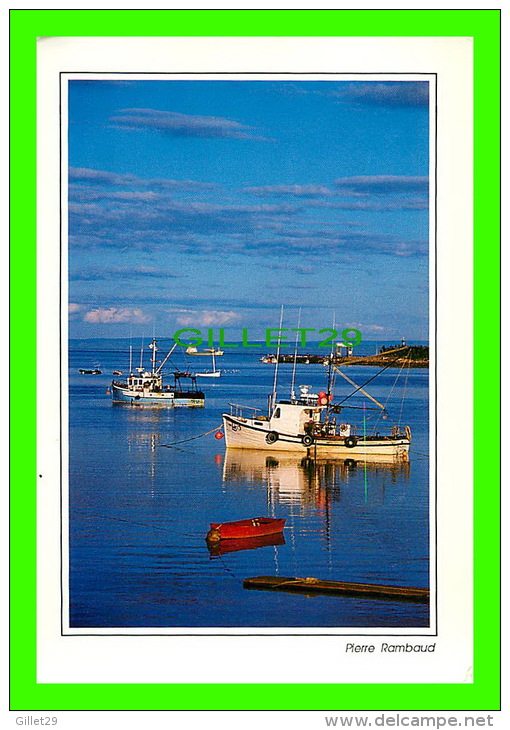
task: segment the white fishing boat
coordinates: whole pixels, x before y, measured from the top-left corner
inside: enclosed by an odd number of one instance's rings
[[[223,413],[223,423],[226,447],[236,449],[262,449],[268,451],[293,451],[312,454],[316,457],[325,455],[346,458],[373,456],[389,456],[407,460],[411,437],[410,427],[395,423],[387,433],[368,431],[365,412],[376,410],[372,407],[344,405],[345,401],[357,394],[361,393],[380,409],[384,418],[388,416],[385,406],[374,398],[342,372],[333,362],[334,358],[330,356],[327,391],[321,391],[317,394],[310,393],[310,386],[301,386],[299,395],[295,395],[294,388],[296,357],[294,361],[290,399],[281,401],[277,397],[278,363],[278,353],[276,357],[273,392],[268,398],[267,415],[259,408],[231,403],[229,413]],[[355,391],[335,405],[333,396],[334,374],[339,374],[355,387]],[[347,422],[341,413],[350,407],[362,413],[362,425]]]
[[[214,349],[211,350],[212,364],[212,371],[195,372],[195,377],[208,378],[219,378],[221,375],[221,370],[217,369],[216,366],[215,353]]]
[[[314,453],[348,458],[370,456],[388,456],[406,459],[411,441],[411,432],[409,426],[401,428],[394,426],[388,435],[360,433],[351,423],[337,423],[337,418],[330,415],[335,409],[327,405],[319,405],[326,397],[321,395],[314,404],[300,398],[277,401],[265,416],[260,409],[230,403],[230,413],[223,415],[226,448],[253,449],[263,449],[267,451],[296,451],[306,453],[311,449]]]
[[[132,405],[174,407],[182,406],[191,407],[204,407],[205,397],[203,392],[197,388],[195,375],[187,372],[175,371],[173,375],[174,381],[172,385],[165,384],[162,370],[176,346],[172,348],[158,367],[156,356],[158,350],[157,340],[153,339],[149,347],[152,349],[151,370],[146,370],[143,365],[143,349],[140,360],[140,366],[133,370],[130,352],[130,360],[129,375],[124,382],[112,380],[111,391],[113,403],[126,403]],[[182,384],[182,380],[190,382],[189,388]]]

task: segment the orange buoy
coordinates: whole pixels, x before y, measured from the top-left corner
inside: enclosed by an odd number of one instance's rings
[[[215,434],[215,438],[219,440],[223,438],[224,438],[224,434],[220,431],[217,431]]]

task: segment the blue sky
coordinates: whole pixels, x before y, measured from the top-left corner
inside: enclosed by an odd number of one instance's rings
[[[323,81],[74,80],[69,82],[69,305],[70,337],[170,336],[181,327],[224,327],[228,336],[237,337],[244,326],[261,338],[266,327],[277,327],[280,304],[285,306],[285,326],[296,327],[299,308],[302,326],[319,329],[331,326],[334,317],[340,328],[351,326],[360,329],[365,339],[428,338],[428,219],[429,119],[427,82]]]

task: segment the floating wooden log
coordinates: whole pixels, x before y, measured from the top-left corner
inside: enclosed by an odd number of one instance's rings
[[[266,590],[273,590],[306,593],[316,593],[343,596],[352,596],[386,600],[407,601],[422,603],[429,603],[429,590],[424,588],[409,587],[321,580],[314,578],[300,578],[265,576],[246,578],[243,582],[243,588]]]

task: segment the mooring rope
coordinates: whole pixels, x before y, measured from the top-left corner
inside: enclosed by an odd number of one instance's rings
[[[187,439],[177,441],[166,444],[159,444],[158,446],[169,448],[179,444],[189,442],[211,434],[215,432],[219,431],[223,428],[223,424],[219,426],[214,428],[206,432]]]
[[[95,512],[95,516],[101,519],[130,524],[171,533],[174,534],[185,537],[195,537],[195,533],[188,533],[180,532],[173,527],[164,527],[154,524],[141,522],[130,519],[117,517],[112,515],[107,515]],[[74,507],[73,511],[81,511],[90,514],[88,509],[84,508]]]

